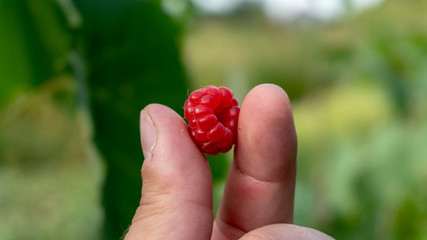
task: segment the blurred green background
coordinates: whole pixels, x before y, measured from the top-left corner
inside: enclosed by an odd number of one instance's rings
[[[139,111],[147,104],[155,102],[170,106],[182,115],[182,106],[189,91],[209,84],[230,86],[240,102],[251,88],[261,83],[276,83],[286,90],[292,101],[299,142],[297,185],[295,207],[295,224],[316,228],[338,239],[427,239],[427,96],[427,2],[420,0],[403,1],[393,0],[377,1],[336,0],[308,1],[243,0],[226,1],[144,0],[38,0],[0,0],[0,240],[40,239],[119,239],[128,226],[139,201],[140,193],[140,169],[143,159],[139,141]],[[214,206],[218,206],[231,157],[230,153],[210,158],[214,182]]]

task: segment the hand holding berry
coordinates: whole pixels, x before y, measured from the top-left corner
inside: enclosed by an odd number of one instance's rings
[[[264,84],[254,88],[246,97],[241,107],[238,122],[239,129],[233,162],[229,171],[221,204],[214,221],[212,205],[212,181],[210,169],[205,157],[194,143],[185,123],[181,117],[170,109],[161,105],[149,105],[141,112],[141,140],[145,159],[142,169],[143,184],[140,205],[137,209],[125,240],[148,239],[196,239],[200,240],[263,239],[273,239],[306,240],[313,239],[324,240],[332,238],[313,229],[292,225],[296,170],[297,141],[289,99],[286,94],[279,86]]]

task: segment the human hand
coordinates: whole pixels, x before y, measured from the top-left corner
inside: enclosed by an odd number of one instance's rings
[[[237,143],[235,147],[234,160],[230,168],[222,200],[215,220],[213,219],[212,180],[209,165],[204,155],[192,141],[187,131],[185,122],[178,114],[165,106],[154,104],[147,106],[141,113],[141,139],[145,160],[141,169],[143,179],[142,196],[125,240],[148,239],[190,239],[211,240],[252,239],[324,240],[333,238],[313,229],[292,225],[295,187],[296,169],[297,140],[290,102],[285,92],[278,85],[264,84],[256,87],[247,95],[241,107]]]

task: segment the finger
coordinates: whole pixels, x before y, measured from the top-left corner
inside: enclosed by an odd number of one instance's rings
[[[272,224],[274,225],[269,225],[252,231],[244,235],[240,240],[333,240],[333,238],[321,232],[314,229],[290,224]]]
[[[229,172],[223,197],[214,226],[213,239],[237,239],[245,233],[257,228],[274,223],[292,223],[296,169],[297,140],[290,103],[286,93],[278,85],[264,84],[253,89],[246,97],[241,108],[238,127],[238,139],[235,151],[235,157]]]
[[[172,110],[162,105],[148,105],[141,113],[141,140],[145,158],[142,168],[142,174],[143,184],[140,205],[137,209],[130,228],[125,240],[140,239],[209,239],[211,235],[213,218],[212,213],[212,185],[210,169],[205,157],[194,144],[189,136],[184,122],[181,117]]]

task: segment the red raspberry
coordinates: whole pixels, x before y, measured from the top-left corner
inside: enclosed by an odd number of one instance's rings
[[[221,152],[223,153],[228,152],[236,141],[238,117],[240,109],[237,100],[233,98],[233,94],[231,90],[225,87],[208,86],[204,88],[196,90],[191,93],[184,106],[184,115],[189,124],[188,129],[193,140],[201,149],[202,151],[211,155],[216,155]]]

